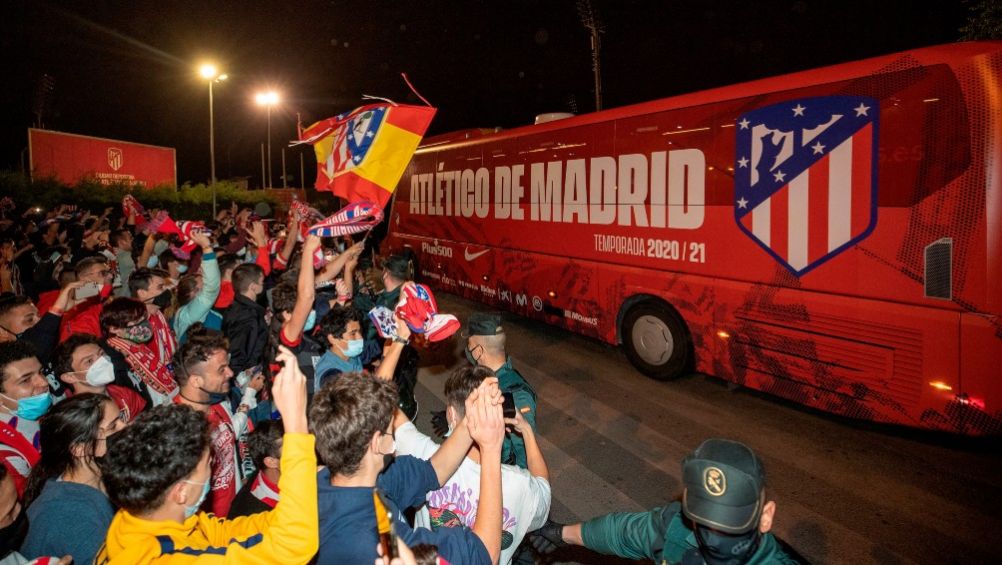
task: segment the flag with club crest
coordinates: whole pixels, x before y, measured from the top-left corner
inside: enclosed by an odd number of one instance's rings
[[[381,208],[385,207],[437,110],[432,107],[384,103],[364,106],[347,113],[315,123],[302,132],[296,144],[307,143],[314,145],[318,170],[315,185],[317,190],[330,191],[349,202],[369,201]]]

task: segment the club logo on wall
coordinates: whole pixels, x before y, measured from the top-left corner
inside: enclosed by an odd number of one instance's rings
[[[108,163],[110,167],[113,171],[118,171],[121,167],[123,163],[123,153],[121,149],[115,148],[108,148],[107,153],[107,157]]]
[[[774,258],[799,277],[863,240],[872,232],[877,220],[877,159],[879,103],[874,98],[855,96],[832,96],[793,100],[757,109],[740,116],[736,125],[735,216],[739,227]]]

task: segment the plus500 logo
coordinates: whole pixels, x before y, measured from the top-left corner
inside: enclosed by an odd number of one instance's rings
[[[450,258],[453,257],[453,249],[449,247],[439,245],[436,240],[432,243],[422,242],[421,246],[422,252],[431,255]]]

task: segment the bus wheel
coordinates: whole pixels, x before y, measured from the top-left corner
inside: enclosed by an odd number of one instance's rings
[[[403,254],[407,262],[407,280],[413,281],[417,281],[419,276],[417,259],[414,254],[409,248]]]
[[[676,378],[684,374],[690,365],[692,345],[690,336],[683,319],[670,305],[656,301],[645,301],[630,309],[623,320],[622,333],[623,343],[627,357],[638,370],[655,380],[668,380]]]

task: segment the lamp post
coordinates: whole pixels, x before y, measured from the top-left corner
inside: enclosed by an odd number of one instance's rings
[[[213,218],[215,218],[217,212],[216,191],[216,178],[214,148],[214,125],[213,102],[213,83],[228,79],[228,75],[218,73],[216,66],[212,64],[203,64],[199,69],[199,73],[204,79],[208,80],[209,86],[210,151],[210,184],[212,189],[213,203]]]
[[[272,174],[271,139],[271,115],[272,107],[279,103],[280,97],[278,93],[273,91],[259,93],[255,95],[255,101],[258,105],[265,106],[267,110],[267,183],[269,188],[273,187]]]

